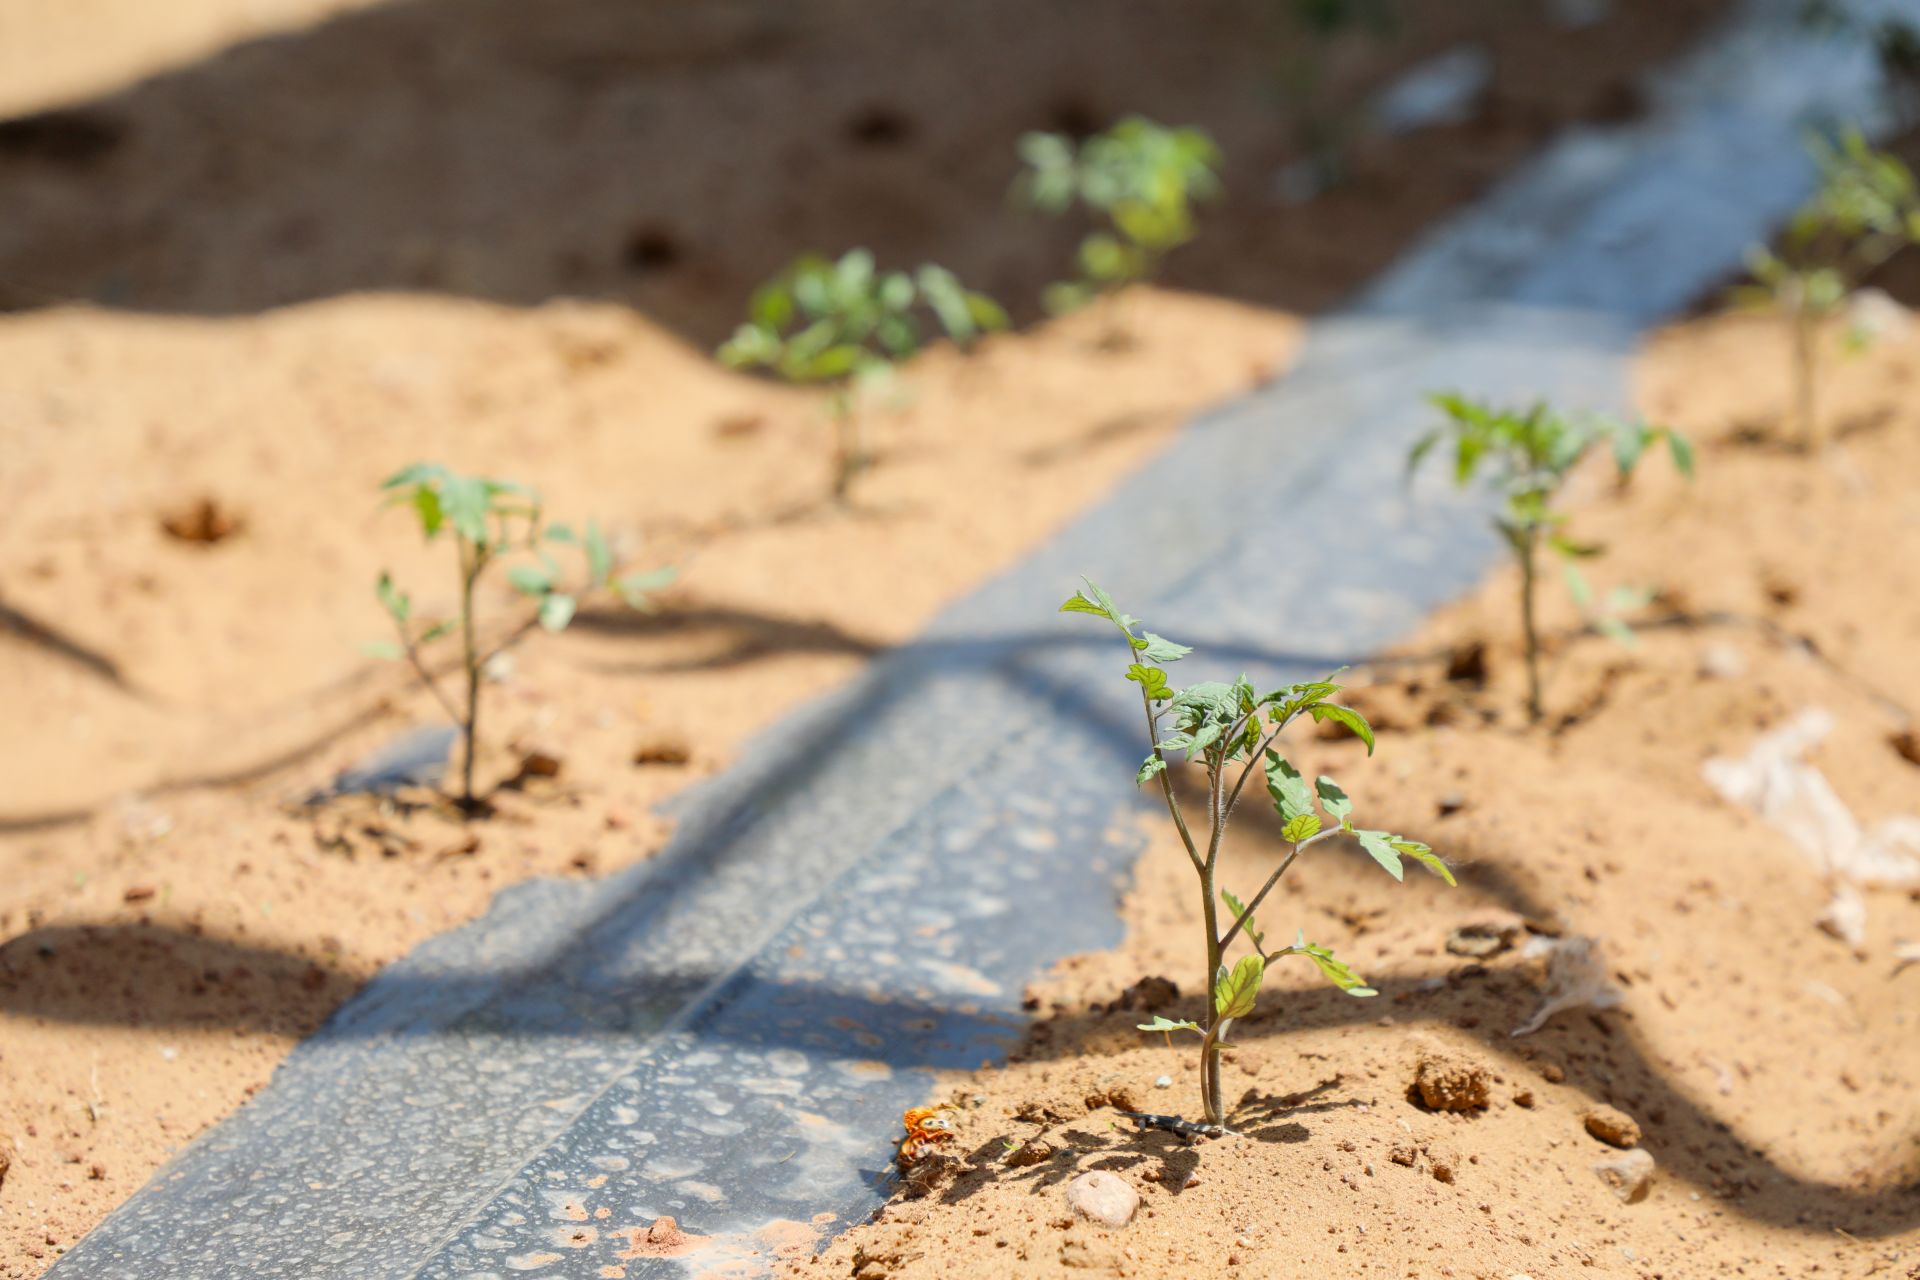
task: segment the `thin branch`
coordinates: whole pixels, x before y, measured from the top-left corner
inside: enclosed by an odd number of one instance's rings
[[[1158,775],[1167,807],[1192,861],[1198,871],[1205,869],[1177,799],[1170,774],[1170,767],[1160,749],[1157,728],[1157,713],[1143,685],[1142,697],[1148,723],[1152,757],[1162,763]]]
[[[466,720],[440,686],[436,678],[427,668],[413,639],[408,633],[403,623],[396,619],[395,626],[401,640],[403,652],[422,683],[433,695],[456,725],[465,728]]]
[[[1222,951],[1234,939],[1302,851],[1312,844],[1341,832],[1343,827],[1330,827],[1311,837],[1295,844],[1281,864],[1272,874],[1261,889],[1247,905],[1223,937],[1220,944]]]

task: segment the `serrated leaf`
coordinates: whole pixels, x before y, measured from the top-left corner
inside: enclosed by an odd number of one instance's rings
[[[1311,814],[1313,810],[1311,794],[1303,776],[1286,760],[1270,749],[1266,755],[1265,769],[1269,791],[1284,827],[1300,816]]]
[[[1239,960],[1231,971],[1217,980],[1214,995],[1215,1014],[1221,1019],[1241,1018],[1251,1014],[1254,1008],[1264,971],[1264,959],[1259,955],[1246,955]]]
[[[1397,880],[1404,880],[1404,872],[1399,853],[1393,845],[1394,838],[1390,832],[1373,830],[1355,830],[1354,835],[1364,850],[1378,862]]]
[[[1320,945],[1305,943],[1302,938],[1291,950],[1298,954],[1306,955],[1320,970],[1329,981],[1348,995],[1361,998],[1378,995],[1377,990],[1365,985],[1365,981],[1347,965],[1335,957],[1330,949]]]
[[[1137,663],[1129,666],[1126,678],[1141,685],[1146,696],[1152,701],[1165,701],[1174,697],[1174,692],[1168,684],[1166,673],[1158,668]]]
[[[545,595],[540,603],[538,613],[539,625],[550,632],[558,632],[564,630],[574,616],[578,604],[573,596],[561,593]]]
[[[1299,843],[1316,835],[1323,828],[1320,817],[1310,813],[1303,813],[1286,822],[1282,830],[1282,837],[1290,843]]]
[[[1402,837],[1393,837],[1391,842],[1394,850],[1400,854],[1418,861],[1434,874],[1451,886],[1457,887],[1457,881],[1448,865],[1425,844]]]
[[[1204,1034],[1203,1030],[1195,1023],[1189,1020],[1171,1020],[1161,1015],[1156,1015],[1149,1024],[1137,1024],[1137,1029],[1148,1032],[1159,1032],[1166,1033],[1178,1030],[1184,1030]]]
[[[1142,660],[1151,663],[1165,663],[1177,661],[1192,652],[1192,648],[1169,640],[1151,632],[1142,632],[1141,643],[1136,646]]]
[[[1315,787],[1322,809],[1329,815],[1337,819],[1344,820],[1351,814],[1352,803],[1346,794],[1333,779],[1325,775],[1320,775],[1316,781]]]
[[[1321,702],[1312,704],[1307,709],[1317,723],[1331,719],[1347,728],[1364,742],[1369,756],[1373,753],[1375,746],[1374,732],[1364,716],[1351,708],[1337,704]]]
[[[1167,762],[1162,756],[1153,755],[1146,758],[1136,776],[1136,785],[1142,785],[1167,768]]]
[[[1233,920],[1237,921],[1246,915],[1246,906],[1232,893],[1224,889],[1219,892],[1221,898],[1231,914]],[[1243,929],[1255,948],[1259,949],[1263,948],[1264,932],[1256,928],[1252,917],[1247,917],[1242,925]]]

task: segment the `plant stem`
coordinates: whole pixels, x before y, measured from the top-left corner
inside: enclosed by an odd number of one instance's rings
[[[1796,425],[1803,447],[1811,451],[1823,445],[1816,414],[1815,385],[1817,354],[1817,326],[1815,318],[1807,306],[1802,304],[1793,308],[1791,329],[1792,351],[1792,375],[1794,382]]]
[[[1205,980],[1202,987],[1205,1002],[1204,1026],[1206,1032],[1201,1055],[1201,1093],[1204,1118],[1208,1124],[1223,1125],[1225,1121],[1221,1087],[1220,1048],[1217,1042],[1218,1019],[1214,1004],[1213,991],[1222,960],[1222,948],[1218,931],[1214,868],[1209,864],[1200,870],[1204,924],[1207,942]]]
[[[469,553],[464,541],[461,545],[462,594],[461,630],[466,684],[466,715],[461,726],[464,742],[461,807],[470,814],[477,808],[474,780],[482,663],[478,652],[473,603],[474,589],[485,554],[477,548]]]
[[[849,393],[842,388],[833,393],[831,412],[834,419],[836,436],[834,467],[833,500],[843,508],[849,504],[851,485],[856,474],[866,466],[866,459],[861,445],[858,418]]]
[[[1528,710],[1530,723],[1538,724],[1544,716],[1539,668],[1539,643],[1536,613],[1536,587],[1537,575],[1536,554],[1538,539],[1538,529],[1528,527],[1521,555],[1521,604],[1528,686]]]

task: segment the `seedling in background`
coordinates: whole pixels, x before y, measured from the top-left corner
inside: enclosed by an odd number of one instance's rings
[[[1398,880],[1404,876],[1404,860],[1412,859],[1453,885],[1452,871],[1426,844],[1384,831],[1357,829],[1351,821],[1352,803],[1329,776],[1310,782],[1271,747],[1280,734],[1301,716],[1337,723],[1358,736],[1372,753],[1376,740],[1361,714],[1331,700],[1343,687],[1329,680],[1295,684],[1261,694],[1244,676],[1233,682],[1203,682],[1179,690],[1170,685],[1165,667],[1192,650],[1139,627],[1139,621],[1120,612],[1106,592],[1087,580],[1085,588],[1062,605],[1060,611],[1092,614],[1114,624],[1129,645],[1126,678],[1137,685],[1142,699],[1151,750],[1137,774],[1137,784],[1156,783],[1199,881],[1211,999],[1200,1023],[1157,1016],[1142,1031],[1195,1033],[1200,1039],[1201,1102],[1207,1126],[1225,1125],[1220,1053],[1232,1023],[1251,1014],[1268,965],[1288,956],[1306,956],[1333,984],[1354,997],[1377,994],[1327,948],[1308,942],[1300,932],[1292,944],[1270,949],[1253,916],[1298,857],[1310,847],[1338,835],[1348,835]],[[1229,820],[1255,770],[1262,772],[1289,850],[1251,898],[1243,901],[1218,883],[1220,857]],[[1169,770],[1177,756],[1204,769],[1207,793],[1205,827],[1190,825]],[[1230,968],[1225,959],[1236,940],[1247,950]]]
[[[580,533],[563,524],[545,525],[537,492],[516,483],[457,474],[438,464],[413,464],[392,476],[380,487],[391,495],[389,505],[406,505],[414,514],[427,541],[446,533],[454,544],[457,560],[459,612],[455,617],[430,620],[417,617],[410,597],[384,570],[377,581],[377,596],[396,628],[397,644],[381,648],[382,657],[404,658],[460,730],[463,746],[460,806],[471,814],[484,808],[474,792],[474,775],[483,675],[488,664],[526,631],[523,626],[489,649],[482,644],[475,615],[475,591],[492,566],[511,559],[505,574],[512,587],[535,603],[535,623],[551,632],[563,631],[574,618],[580,594],[610,588],[633,608],[648,608],[647,594],[670,580],[671,570],[617,575],[614,554],[596,522]],[[463,699],[451,697],[425,661],[424,651],[436,642],[458,633]],[[557,547],[573,547],[584,560],[585,575],[574,590],[562,590],[562,571],[551,550]]]
[[[1140,117],[1130,117],[1077,145],[1063,134],[1035,132],[1022,136],[1017,147],[1027,169],[1015,189],[1034,208],[1051,215],[1064,214],[1078,202],[1108,225],[1085,236],[1077,253],[1078,280],[1050,285],[1043,300],[1051,311],[1066,312],[1154,277],[1165,255],[1194,238],[1194,206],[1219,196],[1221,153],[1205,132],[1194,128],[1169,128]]]
[[[835,430],[832,491],[835,502],[846,504],[854,477],[871,463],[859,426],[862,393],[891,378],[897,365],[922,347],[921,312],[927,313],[947,336],[964,348],[986,332],[1004,329],[1009,321],[1003,309],[986,295],[964,288],[950,271],[936,265],[923,265],[914,273],[878,272],[870,252],[856,248],[835,262],[813,254],[801,257],[753,295],[749,319],[717,353],[732,368],[766,367],[788,382],[827,386],[829,411]]]
[[[1592,594],[1574,562],[1600,553],[1601,547],[1576,541],[1566,533],[1567,516],[1553,505],[1569,474],[1596,445],[1608,444],[1620,478],[1627,478],[1649,446],[1664,441],[1676,469],[1690,478],[1693,470],[1692,448],[1684,437],[1669,428],[1619,422],[1598,415],[1568,416],[1539,403],[1523,411],[1502,410],[1452,394],[1435,394],[1428,399],[1446,415],[1446,424],[1418,440],[1408,458],[1411,473],[1437,444],[1451,443],[1455,484],[1465,486],[1486,467],[1505,496],[1504,511],[1493,520],[1520,568],[1521,615],[1528,684],[1528,717],[1537,724],[1543,713],[1537,597],[1540,552],[1543,546],[1562,557],[1569,590],[1594,627],[1627,643],[1633,638],[1618,613],[1640,600],[1630,592],[1615,592],[1605,613],[1594,611]]]
[[[1340,112],[1327,101],[1327,71],[1337,63],[1337,45],[1357,33],[1383,43],[1395,36],[1401,26],[1400,0],[1284,0],[1278,11],[1284,30],[1280,33],[1279,91],[1292,122],[1296,145],[1305,164],[1304,177],[1296,194],[1302,197],[1332,188],[1346,177],[1346,148],[1361,118],[1359,112]]]
[[[1795,214],[1781,237],[1778,251],[1762,245],[1749,250],[1748,265],[1752,282],[1733,291],[1736,304],[1773,311],[1783,318],[1789,340],[1794,429],[1801,444],[1810,450],[1824,447],[1827,438],[1816,405],[1821,335],[1828,322],[1848,308],[1865,278],[1898,251],[1920,238],[1920,198],[1912,172],[1896,157],[1872,149],[1857,131],[1850,131],[1836,144],[1815,137],[1808,145],[1821,174],[1818,193]],[[1872,340],[1871,327],[1854,324],[1847,334],[1847,348],[1858,349]]]

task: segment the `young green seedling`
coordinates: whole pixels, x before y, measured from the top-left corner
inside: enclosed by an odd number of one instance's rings
[[[387,479],[380,488],[390,494],[389,504],[411,508],[427,541],[448,533],[456,551],[459,609],[455,617],[427,620],[415,616],[412,598],[383,570],[377,582],[377,596],[396,628],[397,644],[377,648],[382,657],[404,658],[460,730],[463,746],[460,806],[471,814],[484,808],[473,787],[483,676],[488,664],[528,629],[521,627],[489,649],[482,644],[475,615],[475,591],[490,567],[511,558],[506,577],[513,587],[536,604],[535,623],[551,632],[563,631],[575,616],[580,593],[611,588],[633,608],[648,608],[647,593],[671,580],[671,570],[617,575],[614,555],[598,523],[589,523],[583,533],[561,524],[544,525],[539,494],[522,484],[457,474],[438,464],[413,464]],[[459,634],[463,701],[450,697],[424,659],[425,648],[455,632]],[[550,550],[557,546],[574,546],[585,560],[585,577],[574,591],[563,590],[561,569]]]
[[[1268,965],[1287,956],[1304,955],[1335,985],[1354,997],[1377,993],[1326,948],[1309,942],[1298,932],[1295,943],[1270,949],[1253,916],[1303,851],[1337,835],[1349,836],[1398,880],[1404,875],[1403,859],[1412,859],[1453,885],[1452,871],[1426,844],[1384,831],[1356,829],[1351,820],[1352,803],[1329,776],[1310,782],[1272,747],[1279,735],[1300,716],[1339,724],[1360,738],[1371,756],[1376,740],[1361,714],[1331,700],[1343,687],[1329,680],[1298,683],[1260,694],[1244,675],[1232,683],[1209,681],[1176,690],[1164,669],[1192,650],[1139,627],[1139,621],[1121,612],[1107,593],[1088,580],[1084,588],[1061,606],[1061,611],[1092,614],[1115,625],[1128,645],[1127,679],[1139,687],[1151,751],[1137,773],[1137,784],[1156,783],[1199,881],[1210,999],[1201,1023],[1157,1017],[1139,1029],[1152,1032],[1190,1032],[1200,1037],[1200,1100],[1207,1125],[1225,1125],[1220,1053],[1232,1023],[1251,1014]],[[1220,857],[1229,821],[1255,769],[1262,771],[1289,850],[1250,899],[1243,900],[1219,885]],[[1180,801],[1168,767],[1177,755],[1203,768],[1206,784],[1205,825],[1195,829]],[[1237,940],[1249,949],[1230,968],[1224,960]]]
[[[856,248],[834,262],[814,254],[803,256],[755,293],[749,318],[717,352],[722,362],[733,368],[767,367],[787,382],[827,386],[829,411],[835,430],[832,495],[837,503],[846,504],[854,477],[871,462],[860,433],[860,392],[892,377],[897,364],[922,346],[921,311],[930,313],[938,327],[959,346],[968,346],[984,332],[1004,329],[1009,321],[1001,307],[986,295],[964,288],[952,273],[934,264],[923,265],[914,273],[878,272],[870,252]]]
[[[1794,427],[1803,448],[1823,448],[1827,438],[1817,411],[1816,391],[1822,330],[1850,303],[1863,280],[1897,251],[1920,239],[1920,198],[1912,172],[1896,157],[1872,149],[1857,131],[1848,131],[1836,145],[1816,137],[1808,144],[1820,171],[1820,189],[1796,213],[1781,236],[1779,251],[1756,245],[1747,256],[1752,283],[1736,288],[1733,297],[1741,305],[1770,310],[1784,319],[1789,344]],[[1873,336],[1869,328],[1855,325],[1848,334],[1848,348],[1863,347]]]
[[[1064,214],[1077,202],[1107,224],[1084,237],[1077,254],[1079,279],[1050,286],[1044,299],[1050,310],[1064,313],[1098,298],[1111,298],[1126,286],[1153,278],[1164,256],[1195,236],[1193,206],[1220,195],[1220,152],[1208,135],[1196,128],[1169,128],[1140,117],[1130,117],[1077,145],[1066,135],[1032,132],[1019,139],[1018,152],[1027,168],[1015,188],[1031,207],[1051,215]]]
[[[1538,554],[1543,545],[1563,557],[1570,590],[1594,627],[1628,643],[1632,636],[1615,611],[1595,616],[1590,609],[1591,593],[1573,561],[1600,553],[1600,546],[1577,542],[1564,531],[1569,517],[1553,505],[1570,472],[1597,444],[1608,443],[1619,475],[1624,481],[1649,446],[1664,440],[1675,467],[1685,476],[1693,475],[1692,448],[1684,437],[1669,428],[1619,422],[1597,415],[1567,416],[1539,403],[1523,411],[1503,410],[1453,394],[1434,394],[1428,399],[1446,415],[1446,424],[1421,438],[1409,453],[1410,474],[1439,442],[1452,441],[1454,482],[1464,487],[1486,466],[1505,497],[1505,507],[1493,521],[1516,559],[1520,572],[1520,606],[1528,685],[1528,714],[1536,724],[1543,716],[1537,600]],[[1632,603],[1630,592],[1615,592],[1614,608]]]

